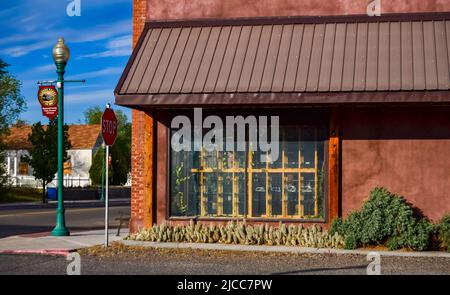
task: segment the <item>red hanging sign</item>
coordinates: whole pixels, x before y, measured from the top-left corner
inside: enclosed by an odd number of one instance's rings
[[[39,86],[38,97],[38,99],[41,105],[43,115],[51,119],[55,118],[58,114],[58,92],[55,87],[56,86],[50,85],[46,85],[48,86]]]

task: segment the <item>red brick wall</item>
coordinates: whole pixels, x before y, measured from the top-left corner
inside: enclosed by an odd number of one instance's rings
[[[145,144],[146,140],[145,135],[145,113],[137,110],[132,110],[132,145],[131,149],[132,165],[131,169],[132,177],[131,200],[131,211],[130,230],[134,231],[144,226],[144,198],[147,194],[145,185],[146,181],[145,168]],[[140,35],[144,28],[147,11],[147,0],[133,0],[133,48],[136,45]]]
[[[175,19],[179,18],[226,17],[244,17],[267,16],[314,15],[334,15],[357,14],[365,14],[367,9],[367,4],[372,0],[148,0],[148,19]],[[381,0],[381,13],[400,13],[413,12],[450,11],[450,0]]]

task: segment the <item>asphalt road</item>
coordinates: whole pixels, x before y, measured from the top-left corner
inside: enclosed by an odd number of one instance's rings
[[[328,254],[300,255],[281,253],[258,253],[175,249],[171,250],[163,249],[146,249],[144,254],[139,250],[134,249],[122,254],[116,250],[106,256],[94,256],[82,254],[80,262],[82,275],[95,274],[109,274],[120,275],[128,274],[205,275],[228,275],[232,274],[257,275],[275,274],[284,275],[343,275],[366,275],[368,263],[364,255],[334,255]],[[65,274],[69,262],[63,256],[29,255],[0,255],[0,274]],[[394,257],[381,257],[381,274],[450,274],[450,258],[416,258]]]
[[[0,238],[15,235],[49,232],[54,228],[56,217],[56,208],[32,208],[10,209],[4,209],[0,210]],[[70,231],[80,231],[104,228],[104,208],[91,206],[86,207],[66,208],[66,225]],[[110,223],[111,227],[116,227],[119,223],[114,219],[121,215],[121,213],[129,215],[130,209],[130,205],[123,205],[117,206],[110,206]]]

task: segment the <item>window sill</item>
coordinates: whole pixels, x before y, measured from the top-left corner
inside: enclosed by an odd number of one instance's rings
[[[310,219],[288,218],[281,218],[283,217],[278,218],[256,217],[229,217],[225,216],[225,217],[220,216],[216,217],[210,217],[204,216],[206,217],[190,216],[173,216],[168,218],[169,221],[187,221],[191,220],[198,221],[238,221],[259,222],[284,222],[307,223],[322,223],[322,224],[326,223],[326,219]]]

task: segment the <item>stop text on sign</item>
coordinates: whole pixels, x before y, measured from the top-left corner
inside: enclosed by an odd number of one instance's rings
[[[117,136],[117,130],[118,126],[117,123],[117,119],[114,112],[111,108],[106,108],[102,116],[102,122],[101,120],[102,130],[102,136],[106,145],[110,146],[113,145]]]
[[[112,135],[116,133],[117,123],[116,121],[104,120],[103,121],[102,132],[105,133],[110,134]]]

